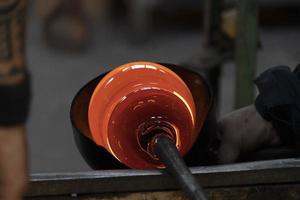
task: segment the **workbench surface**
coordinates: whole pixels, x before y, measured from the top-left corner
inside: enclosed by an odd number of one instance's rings
[[[107,170],[103,171],[94,171],[78,173],[34,174],[31,177],[31,186],[27,194],[25,199],[54,199],[58,200],[63,199],[82,199],[87,200],[108,199],[123,200],[132,199],[184,199],[175,182],[166,172],[158,170]],[[204,188],[208,195],[209,199],[227,199],[233,200],[237,199],[262,200],[270,199],[275,200],[280,199],[293,200],[300,199],[300,159],[282,159],[280,160],[260,161],[228,165],[191,168],[192,172],[196,177]]]

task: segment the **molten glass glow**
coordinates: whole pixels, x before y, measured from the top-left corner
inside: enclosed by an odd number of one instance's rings
[[[194,125],[195,127],[195,106],[192,95],[188,88],[178,75],[169,69],[157,63],[145,62],[126,63],[107,74],[98,84],[91,98],[88,114],[89,124],[93,140],[99,145],[104,147],[122,163],[132,168],[142,169],[159,168],[163,167],[159,161],[151,153],[151,138],[160,133],[166,134],[173,139],[180,153],[183,155],[191,148],[195,138]]]

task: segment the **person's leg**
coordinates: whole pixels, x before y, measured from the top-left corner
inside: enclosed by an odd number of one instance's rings
[[[25,58],[24,39],[25,17],[27,1],[25,0],[0,0],[0,200],[20,200],[27,185],[27,165],[26,158],[25,125],[24,125],[28,114],[30,97],[28,73],[26,69]]]

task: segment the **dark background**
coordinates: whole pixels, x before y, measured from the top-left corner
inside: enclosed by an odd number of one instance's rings
[[[90,41],[86,50],[78,52],[69,52],[49,47],[43,38],[42,25],[43,21],[36,10],[36,1],[30,1],[27,30],[27,63],[32,75],[33,100],[30,118],[28,124],[28,138],[30,158],[30,170],[35,173],[46,172],[63,172],[86,171],[90,169],[80,155],[74,143],[69,116],[70,103],[72,99],[81,86],[97,75],[127,62],[142,60],[180,64],[185,62],[196,67],[200,55],[205,51],[202,46],[203,42],[202,25],[202,1],[180,1],[167,0],[145,6],[146,12],[136,12],[137,24],[141,13],[146,14],[150,20],[142,21],[142,24],[132,25],[126,18],[126,1],[121,5],[121,1],[117,1],[96,17],[94,16],[89,18]],[[259,2],[263,8],[260,21],[259,36],[262,47],[258,53],[258,63],[257,74],[272,66],[282,64],[293,67],[300,62],[300,18],[297,14],[300,10],[300,2],[296,0],[263,0]],[[234,81],[234,62],[228,62],[222,67],[221,87],[219,109],[220,116],[233,110]],[[227,7],[235,3],[235,1],[229,1]]]

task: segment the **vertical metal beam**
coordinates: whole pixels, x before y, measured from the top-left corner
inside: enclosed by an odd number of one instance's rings
[[[205,0],[204,11],[204,40],[205,38],[204,43],[205,47],[209,47],[218,45],[218,41],[220,37],[220,30],[221,30],[220,26],[221,20],[221,0]]]
[[[257,19],[258,11],[258,0],[238,0],[238,36],[236,42],[236,78],[235,107],[239,108],[253,103],[254,95],[254,89],[253,80],[255,75],[256,65],[256,58],[258,39],[257,29],[258,25]]]
[[[204,11],[204,24],[203,22],[204,28],[204,49],[208,52],[215,54],[220,54],[219,49],[221,37],[221,8],[222,0],[205,0]],[[221,70],[221,61],[208,67],[208,77],[211,83],[212,88],[215,94],[216,99],[218,99],[219,87],[219,82]],[[219,55],[208,55],[210,59],[215,59],[215,57],[219,57]]]

